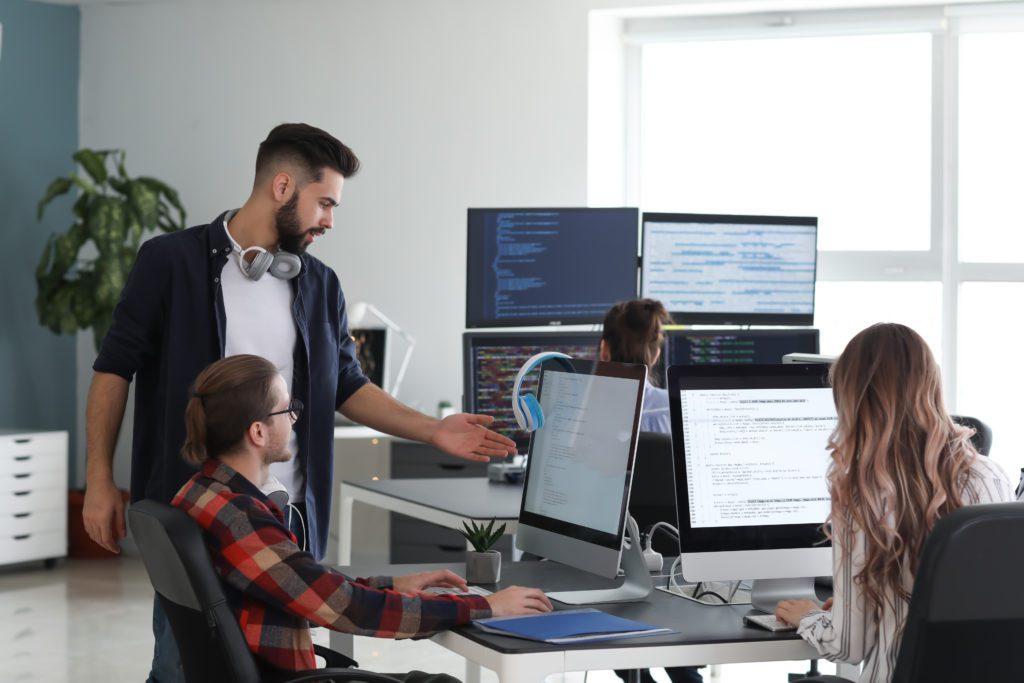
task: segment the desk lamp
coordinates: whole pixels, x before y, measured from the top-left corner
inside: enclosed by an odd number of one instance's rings
[[[406,349],[401,363],[393,381],[389,387],[383,387],[392,397],[397,398],[400,385],[409,364],[415,344],[414,338],[405,332],[394,322],[373,305],[366,302],[356,302],[349,308],[349,328],[370,327],[380,327],[366,325],[365,321],[369,318],[375,319],[385,328],[406,342]],[[387,346],[384,351],[387,353]]]

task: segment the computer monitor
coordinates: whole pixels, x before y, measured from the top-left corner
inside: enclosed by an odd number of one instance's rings
[[[721,364],[781,364],[785,355],[790,353],[817,354],[819,349],[819,333],[816,328],[797,329],[745,330],[667,330],[664,354],[668,365]]]
[[[828,379],[829,365],[817,364],[773,365],[716,365],[672,366],[669,370],[669,393],[678,502],[682,574],[686,581],[755,579],[751,596],[755,607],[771,612],[779,599],[814,596],[814,577],[832,574],[831,548],[821,528],[831,510],[826,474],[830,458],[826,445],[838,419]]]
[[[516,375],[523,364],[534,355],[543,351],[558,351],[577,359],[597,360],[600,333],[584,331],[493,332],[466,332],[463,337],[464,384],[463,397],[463,409],[467,412],[493,416],[495,420],[490,428],[516,441],[521,450],[529,445],[530,434],[519,429],[514,418],[510,397]],[[536,393],[539,373],[533,372],[524,379],[522,389],[523,393]]]
[[[532,435],[516,540],[517,548],[612,580],[617,576],[621,558],[626,581],[616,589],[548,593],[551,598],[573,604],[641,599],[651,591],[651,582],[640,552],[639,536],[633,528],[630,551],[623,554],[623,537],[626,532],[629,497],[647,370],[642,364],[549,360],[542,364],[538,401],[546,419],[543,427]]]
[[[817,218],[653,213],[643,213],[641,296],[661,300],[677,322],[683,324],[813,325],[816,263]]]
[[[534,209],[468,209],[466,328],[599,323],[612,304],[637,297],[639,213],[637,208],[574,208]]]

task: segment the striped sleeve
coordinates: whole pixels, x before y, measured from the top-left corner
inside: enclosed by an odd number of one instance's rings
[[[224,496],[219,497],[227,503],[216,514],[216,520],[207,530],[217,537],[222,552],[215,560],[222,577],[233,586],[254,599],[319,625],[339,631],[368,636],[398,638],[425,637],[442,630],[490,615],[489,603],[481,597],[430,596],[408,595],[384,587],[393,585],[389,576],[351,581],[342,574],[320,564],[311,554],[301,551],[274,515],[248,495]],[[209,504],[199,502],[200,506],[209,509]],[[216,495],[208,490],[204,495]]]

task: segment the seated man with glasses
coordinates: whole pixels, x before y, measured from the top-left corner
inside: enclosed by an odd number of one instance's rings
[[[271,463],[289,461],[288,441],[293,421],[297,420],[303,404],[289,397],[286,382],[270,362],[258,356],[236,355],[212,363],[196,379],[186,411],[186,441],[182,451],[185,460],[201,469],[176,494],[173,504],[188,513],[203,530],[203,538],[249,646],[266,674],[315,668],[309,622],[346,633],[391,638],[424,637],[480,617],[545,613],[552,608],[544,593],[536,589],[512,587],[485,597],[424,594],[427,587],[467,588],[464,580],[448,569],[395,577],[350,578],[318,563],[312,555],[300,549],[284,521],[282,509],[260,491]],[[414,672],[407,681],[453,680]]]

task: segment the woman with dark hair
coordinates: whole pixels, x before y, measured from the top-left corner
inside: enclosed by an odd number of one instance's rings
[[[599,359],[605,361],[645,364],[650,372],[658,362],[664,342],[663,325],[671,324],[672,319],[661,302],[651,299],[638,299],[615,304],[606,314],[599,349]],[[644,405],[640,429],[644,431],[667,433],[671,431],[667,391],[658,387],[649,374],[644,397]]]
[[[832,457],[828,475],[832,508],[825,529],[833,543],[834,600],[823,609],[809,600],[780,601],[776,613],[779,619],[798,626],[798,633],[829,660],[864,664],[860,682],[889,682],[895,665],[914,580],[924,542],[939,517],[965,505],[1011,501],[1010,480],[997,464],[978,454],[970,441],[971,431],[954,423],[944,406],[940,370],[925,341],[909,327],[883,322],[863,330],[851,340],[830,371],[838,422],[828,444]]]

